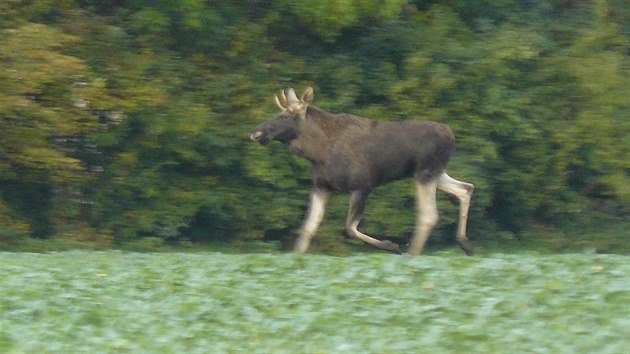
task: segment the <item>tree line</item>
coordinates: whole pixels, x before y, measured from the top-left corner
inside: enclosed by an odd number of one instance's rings
[[[476,184],[470,218],[470,237],[481,239],[504,232],[517,234],[534,225],[560,226],[583,222],[597,223],[597,212],[622,219],[630,215],[630,8],[624,0],[522,2],[517,0],[447,1],[416,0],[240,1],[44,0],[35,2],[15,0],[0,5],[0,242],[78,234],[119,244],[141,238],[201,241],[287,240],[303,218],[309,191],[310,166],[278,144],[262,147],[247,140],[250,129],[275,113],[272,96],[285,87],[315,87],[315,105],[332,112],[349,112],[380,120],[426,119],[449,123],[458,138],[458,149],[449,169],[453,176]],[[365,231],[403,240],[413,228],[414,194],[412,183],[399,182],[377,190],[367,206]],[[341,233],[347,200],[339,197],[331,204],[322,233]],[[456,221],[456,206],[442,197],[440,233],[449,238]]]

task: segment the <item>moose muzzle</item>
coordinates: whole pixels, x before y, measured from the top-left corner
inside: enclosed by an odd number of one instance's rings
[[[258,130],[254,130],[250,135],[250,139],[253,141],[258,142],[261,144],[265,145],[268,141],[270,139],[265,138],[265,134],[262,131]]]

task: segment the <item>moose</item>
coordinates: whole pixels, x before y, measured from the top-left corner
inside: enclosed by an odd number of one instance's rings
[[[456,197],[459,202],[459,213],[456,240],[468,256],[473,255],[473,247],[466,235],[466,227],[470,202],[474,188],[473,184],[459,181],[446,174],[446,167],[455,148],[455,137],[448,125],[439,122],[411,120],[401,121],[377,121],[345,113],[332,114],[312,105],[315,91],[309,86],[299,99],[292,87],[273,98],[280,111],[278,115],[262,123],[251,132],[250,139],[264,145],[273,140],[289,145],[291,150],[311,162],[313,173],[313,189],[310,196],[310,203],[295,245],[295,251],[301,253],[306,251],[323,217],[327,201],[334,193],[350,193],[350,199],[345,228],[347,234],[379,249],[401,254],[400,245],[387,240],[381,240],[365,234],[358,230],[369,194],[375,187],[404,178],[414,178],[417,194],[417,209],[416,226],[407,251],[411,255],[421,255],[426,242],[438,220],[436,193],[438,189]]]

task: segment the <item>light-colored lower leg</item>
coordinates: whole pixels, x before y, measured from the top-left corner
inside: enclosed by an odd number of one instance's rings
[[[353,192],[350,197],[348,216],[346,223],[346,230],[347,234],[375,247],[392,252],[400,253],[399,245],[387,240],[383,241],[376,239],[357,230],[364,210],[367,194],[360,192]]]
[[[468,255],[472,255],[472,247],[466,235],[467,221],[471,198],[474,190],[474,185],[469,183],[463,182],[456,180],[444,173],[440,177],[437,188],[458,198],[459,204],[459,214],[456,238],[460,245]]]
[[[346,228],[346,232],[351,236],[356,238],[360,240],[377,248],[385,250],[392,252],[400,253],[400,249],[399,245],[387,240],[379,240],[365,234],[361,232],[357,229],[359,221]]]
[[[415,231],[408,250],[411,255],[418,255],[422,253],[425,244],[438,220],[438,216],[436,198],[437,181],[432,181],[426,183],[416,182],[417,190],[417,197],[418,211]]]
[[[313,237],[314,237],[316,231],[323,218],[326,204],[330,196],[329,192],[321,190],[314,190],[311,194],[309,208],[298,238],[296,242],[295,249],[296,252],[303,253],[307,250]]]

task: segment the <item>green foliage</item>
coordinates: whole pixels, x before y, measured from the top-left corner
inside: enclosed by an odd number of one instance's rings
[[[354,27],[359,27],[370,21],[396,18],[400,12],[401,8],[405,1],[399,0],[391,0],[381,1],[371,0],[367,1],[355,0],[351,1],[341,0],[333,0],[319,1],[315,0],[293,1],[288,1],[282,0],[278,2],[279,7],[287,10],[298,19],[301,25],[308,31],[321,37],[326,41],[333,42],[341,35],[342,31]]]
[[[72,352],[77,348],[94,353],[140,352],[144,353],[183,352],[313,353],[324,352],[398,353],[419,352],[500,352],[623,353],[630,344],[627,334],[630,296],[630,265],[625,256],[582,254],[544,256],[532,253],[508,256],[496,254],[475,258],[440,253],[440,257],[430,256],[413,258],[379,254],[344,257],[254,254],[229,255],[217,253],[191,254],[139,254],[120,252],[77,252],[0,254],[0,352]],[[146,248],[160,240],[145,241]]]
[[[7,244],[11,244],[15,242],[19,242],[19,240],[27,235],[30,231],[30,227],[29,223],[18,215],[8,206],[4,200],[0,199],[0,243]]]
[[[271,95],[281,88],[315,86],[317,105],[333,112],[346,111],[378,119],[429,119],[449,123],[458,137],[458,149],[448,173],[477,185],[470,216],[472,237],[479,240],[524,232],[539,224],[562,226],[596,222],[589,211],[603,206],[620,219],[627,218],[630,193],[628,95],[630,91],[628,11],[623,1],[552,2],[488,1],[301,1],[137,1],[11,0],[0,3],[0,185],[0,214],[6,235],[47,237],[71,228],[97,230],[118,244],[143,239],[210,241],[265,239],[288,243],[305,210],[310,186],[309,165],[276,143],[263,147],[247,141],[250,129],[275,113]],[[365,231],[404,242],[414,224],[414,192],[409,183],[402,182],[378,189],[369,201]],[[322,248],[346,247],[339,241],[347,200],[334,197],[322,229]],[[435,239],[450,240],[456,220],[456,205],[440,199],[441,223]]]
[[[88,172],[78,155],[87,150],[88,136],[98,129],[98,118],[92,113],[108,103],[108,96],[98,77],[89,69],[83,60],[69,53],[69,48],[79,42],[79,38],[47,25],[26,22],[18,27],[3,29],[0,33],[0,40],[4,44],[0,53],[0,79],[3,89],[0,95],[0,181],[2,187],[2,198],[29,220],[33,234],[37,236],[47,236],[54,233],[54,222],[66,217],[72,217],[77,211],[75,207],[61,211],[66,214],[54,221],[52,204],[61,205],[78,190],[88,178]],[[63,190],[66,194],[59,193],[54,195],[53,190]]]

